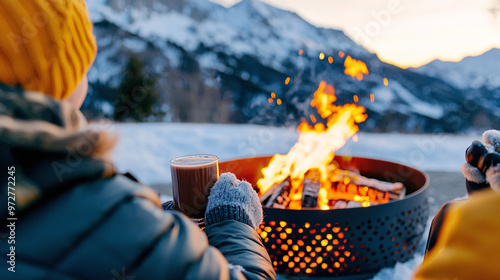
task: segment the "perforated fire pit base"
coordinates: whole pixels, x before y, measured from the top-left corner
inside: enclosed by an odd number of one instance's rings
[[[365,158],[336,156],[336,160],[342,169],[356,169],[364,176],[392,182],[401,182],[406,186],[407,195],[404,199],[365,208],[326,210],[307,209],[301,210],[279,209],[264,207],[265,221],[258,230],[268,251],[276,271],[286,276],[319,276],[340,277],[340,279],[366,279],[382,269],[410,259],[423,234],[428,216],[428,203],[426,197],[428,178],[426,174],[410,167],[390,162]],[[267,156],[227,161],[220,164],[221,172],[234,172],[238,178],[247,180],[255,186],[260,176],[260,170],[267,165],[271,158]]]

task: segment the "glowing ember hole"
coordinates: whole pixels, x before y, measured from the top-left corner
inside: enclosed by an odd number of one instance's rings
[[[340,50],[338,54],[340,58],[344,58],[345,54],[345,53],[341,51]]]
[[[345,251],[344,254],[346,257],[349,257],[351,253],[349,251]]]
[[[328,242],[328,240],[324,239],[326,240],[322,240],[321,243],[321,244],[323,247],[327,246]]]
[[[288,262],[289,261],[289,257],[290,256],[287,255],[283,256],[283,260],[284,262]]]
[[[340,263],[342,263],[346,260],[345,259],[344,257],[340,257],[339,260]]]
[[[331,56],[328,57],[328,61],[331,65],[333,62],[333,57]]]
[[[325,269],[329,266],[325,263],[324,263],[321,265],[322,269]]]
[[[316,252],[311,252],[310,255],[311,257],[315,257],[316,256]]]
[[[315,238],[316,240],[320,240],[321,239],[321,235],[316,235]]]
[[[276,245],[274,243],[272,246],[271,244],[271,249],[276,249]]]
[[[319,55],[319,59],[322,60],[325,58],[325,55],[322,51]]]
[[[311,246],[306,246],[306,250],[307,252],[311,252],[312,249]]]
[[[273,227],[276,225],[276,222],[274,221],[270,221],[269,224],[272,228]]]
[[[299,246],[303,246],[304,244],[305,243],[301,240],[298,240],[297,243]]]
[[[359,102],[359,97],[356,95],[354,95],[353,98],[354,102],[357,102],[355,103]]]
[[[302,262],[299,264],[300,268],[304,269],[306,267],[306,263]]]
[[[287,250],[288,249],[288,245],[284,244],[282,244],[281,247],[282,250]]]
[[[286,228],[285,231],[287,234],[291,234],[292,230],[291,228]]]
[[[372,103],[376,100],[375,99],[374,94],[370,94],[370,99]]]
[[[311,258],[309,257],[305,257],[304,259],[308,264],[311,260]]]
[[[310,267],[313,268],[315,268],[317,265],[317,263],[311,263]]]
[[[306,222],[304,226],[306,227],[304,228],[309,228],[310,226],[310,224]]]
[[[327,239],[331,240],[333,238],[332,234],[327,234],[326,238],[327,236]]]
[[[299,257],[295,257],[294,260],[297,264],[300,260],[300,258]]]
[[[294,251],[298,251],[299,249],[298,245],[293,245],[292,248]]]
[[[335,239],[331,242],[335,245],[338,245],[339,243],[340,242],[336,239]]]
[[[286,239],[287,235],[285,232],[281,232],[283,233],[280,233],[280,238],[282,239]]]
[[[301,227],[298,231],[298,233],[303,233],[303,229]]]
[[[289,77],[287,77],[285,81],[285,85],[288,85],[290,82],[291,78]]]
[[[335,233],[338,233],[340,231],[340,227],[335,227],[333,229],[332,227],[332,231]]]
[[[303,55],[303,50],[301,48],[298,53],[299,55]]]
[[[290,239],[288,239],[287,242],[288,245],[292,245],[293,241]]]
[[[288,251],[288,254],[291,258],[294,254],[293,251]]]
[[[261,234],[260,234],[262,239],[265,239],[267,236],[267,232],[261,232]]]
[[[276,94],[273,92],[271,92],[271,98],[276,98]]]
[[[293,262],[289,262],[288,264],[289,268],[293,268],[295,265],[295,263]]]
[[[287,224],[287,223],[283,221],[279,221],[281,222],[279,223],[281,227],[285,227]]]
[[[299,269],[298,267],[294,269],[295,274],[296,273],[299,273],[300,271],[300,267]]]
[[[340,232],[339,234],[338,232],[338,237],[340,238],[344,238],[344,233]]]
[[[268,101],[269,103],[273,103],[273,99],[271,98],[269,98]]]
[[[333,246],[332,245],[328,245],[326,249],[328,252],[332,250],[333,248]]]
[[[282,104],[282,100],[281,99],[277,99],[277,105],[281,105]]]
[[[316,246],[315,251],[319,253],[320,251],[321,253],[322,248],[321,247],[317,247]]]
[[[340,263],[339,262],[335,262],[334,265],[335,268],[340,268]]]
[[[320,262],[321,264],[323,260],[324,259],[320,256],[316,258],[316,261],[319,265]]]
[[[388,80],[389,79],[385,78],[383,80],[384,85],[387,86],[388,86]]]
[[[305,252],[301,251],[298,253],[299,258],[300,257],[304,257],[305,256]]]
[[[307,275],[308,273],[309,275],[312,271],[312,269],[308,268],[306,270]]]
[[[317,241],[316,240],[312,240],[311,243],[312,245],[316,245],[317,243]]]
[[[272,228],[270,227],[265,227],[265,231],[267,232],[271,232],[272,230]]]
[[[340,255],[338,251],[335,251],[334,254],[335,257],[338,257]]]

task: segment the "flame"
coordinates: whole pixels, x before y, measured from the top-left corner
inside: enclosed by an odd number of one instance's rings
[[[386,78],[383,79],[384,86],[388,86],[388,79]]]
[[[306,173],[310,170],[317,169],[320,175],[321,187],[318,198],[319,209],[329,209],[328,202],[331,198],[332,180],[332,174],[336,174],[332,164],[336,151],[345,145],[346,141],[357,133],[359,129],[357,124],[366,120],[365,108],[354,104],[347,104],[339,107],[333,104],[336,100],[334,87],[322,81],[319,86],[310,105],[316,109],[324,121],[314,122],[314,115],[310,116],[315,124],[311,126],[305,120],[298,126],[299,140],[286,155],[275,155],[267,167],[262,169],[263,177],[257,183],[261,195],[265,193],[275,184],[283,182],[286,178],[290,178],[292,188],[290,194],[292,201],[299,201],[303,197],[300,189]],[[367,201],[366,196],[356,196],[349,194],[353,199],[363,203]],[[295,208],[300,208],[300,202],[293,204]]]
[[[345,69],[345,74],[357,79],[357,80],[361,81],[363,78],[363,74],[368,75],[369,73],[368,69],[365,63],[359,60],[354,59],[349,56],[348,55],[344,63]]]
[[[325,58],[325,55],[322,51],[319,55],[319,59],[322,60]]]

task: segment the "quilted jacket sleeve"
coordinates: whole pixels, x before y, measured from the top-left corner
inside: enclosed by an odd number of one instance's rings
[[[49,201],[42,203],[18,219],[23,222],[16,223],[16,274],[11,274],[6,268],[7,262],[0,264],[0,279],[133,279],[204,279],[267,279],[274,278],[274,273],[268,256],[256,232],[248,226],[235,221],[229,221],[214,225],[207,230],[208,236],[196,225],[182,214],[162,210],[159,206],[158,198],[152,190],[142,186],[122,176],[115,176],[114,178],[81,184]],[[7,242],[0,242],[0,248],[5,252]]]

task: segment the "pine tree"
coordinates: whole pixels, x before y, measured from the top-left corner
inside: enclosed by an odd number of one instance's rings
[[[145,121],[148,117],[157,115],[154,108],[158,100],[158,93],[156,87],[157,81],[153,76],[144,74],[144,64],[139,58],[132,54],[125,68],[125,74],[118,88],[118,92],[116,100],[112,103],[114,108],[114,119],[118,121],[134,120],[137,121]]]

